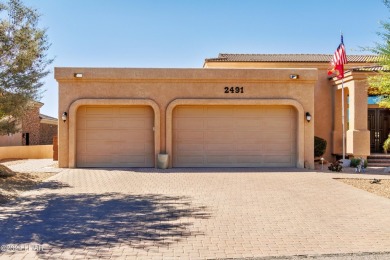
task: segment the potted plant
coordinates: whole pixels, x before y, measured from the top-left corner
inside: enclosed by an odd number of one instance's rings
[[[384,153],[387,154],[387,153],[390,148],[390,134],[389,134],[387,139],[384,141],[383,145]]]

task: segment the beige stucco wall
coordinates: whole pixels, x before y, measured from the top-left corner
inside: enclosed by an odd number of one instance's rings
[[[31,146],[16,146],[4,147],[0,147],[0,159],[20,159],[18,158],[27,159],[40,159],[53,158],[53,145],[33,145]]]
[[[134,103],[139,104],[144,101],[149,104],[156,103],[154,110],[158,110],[160,121],[159,132],[157,153],[167,153],[166,130],[170,128],[166,125],[167,116],[166,111],[171,102],[181,99],[203,99],[206,105],[214,100],[240,100],[240,104],[250,100],[292,100],[301,106],[302,111],[311,113],[313,120],[309,123],[302,119],[303,142],[298,144],[298,149],[303,149],[303,162],[309,168],[313,168],[313,145],[315,113],[314,106],[314,90],[317,80],[317,69],[124,69],[102,68],[55,68],[55,77],[59,83],[59,119],[63,112],[68,112],[68,122],[59,124],[59,167],[74,167],[74,140],[69,137],[74,135],[75,123],[75,115],[77,104],[88,100],[89,104],[110,104],[110,100],[121,103]],[[244,93],[236,94],[224,93],[224,87],[239,86],[244,88]],[[295,80],[290,79],[290,74],[300,74],[299,79]],[[75,78],[73,73],[83,73],[83,78]]]
[[[22,145],[22,133],[14,133],[16,134],[5,135],[1,135],[0,138],[0,147],[7,146],[18,146]]]

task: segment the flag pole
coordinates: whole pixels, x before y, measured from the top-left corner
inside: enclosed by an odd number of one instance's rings
[[[342,139],[343,149],[343,153],[342,158],[344,163],[345,157],[345,123],[344,106],[344,81],[342,77]]]
[[[343,152],[343,163],[344,165],[345,155],[345,121],[344,98],[344,69],[343,67],[342,84],[342,134]],[[341,38],[341,42],[343,45],[343,35],[342,31],[340,31]]]
[[[345,121],[344,88],[344,64],[348,63],[343,40],[343,35],[341,31],[341,42],[337,48],[335,52],[331,61],[331,65],[332,69],[328,71],[328,75],[332,75],[336,70],[337,74],[337,79],[341,79],[342,80],[341,89],[342,95],[341,93],[342,102],[341,109],[342,109],[341,113],[342,121],[342,147],[343,151],[342,158],[343,162],[344,162],[346,154],[345,129]]]

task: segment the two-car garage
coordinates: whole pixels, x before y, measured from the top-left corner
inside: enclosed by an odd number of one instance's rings
[[[59,83],[59,117],[63,116],[64,123],[59,124],[58,145],[59,167],[137,167],[142,168],[153,167],[157,168],[188,167],[257,167],[314,168],[314,91],[318,77],[318,69],[274,68],[241,69],[237,68],[200,69],[128,68],[56,68],[55,77]],[[311,115],[311,120],[306,120],[306,115]]]

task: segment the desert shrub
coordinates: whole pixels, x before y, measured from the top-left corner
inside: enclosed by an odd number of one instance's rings
[[[338,161],[334,161],[336,162],[331,163],[329,167],[327,168],[332,171],[341,172],[342,170],[342,164]]]
[[[315,157],[319,157],[323,155],[325,153],[327,145],[327,141],[326,140],[316,136],[314,138],[314,155]]]

